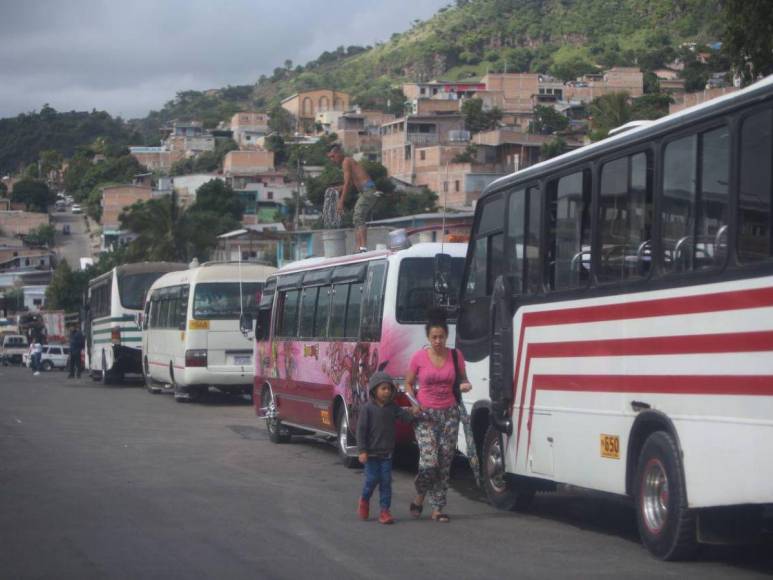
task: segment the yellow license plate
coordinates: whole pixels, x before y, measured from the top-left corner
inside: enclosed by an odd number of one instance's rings
[[[210,328],[210,324],[209,320],[190,320],[188,326],[189,330],[207,330]]]
[[[620,447],[619,436],[615,435],[601,434],[600,439],[600,449],[601,457],[605,458],[616,459],[620,459]]]

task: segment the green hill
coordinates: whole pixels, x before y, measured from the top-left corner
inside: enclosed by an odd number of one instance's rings
[[[723,30],[719,0],[509,0],[458,0],[425,22],[416,21],[408,31],[393,34],[389,41],[373,47],[339,47],[302,66],[276,68],[271,76],[262,76],[254,86],[229,87],[214,94],[192,91],[180,93],[162,109],[139,122],[144,132],[171,118],[200,117],[211,125],[242,108],[268,109],[284,98],[301,90],[325,87],[350,92],[357,103],[365,107],[400,109],[400,97],[393,90],[405,81],[423,81],[439,78],[454,80],[478,78],[487,72],[543,72],[567,79],[604,67],[637,65],[648,71],[660,67],[685,51],[678,48],[686,41],[708,43],[719,39]]]

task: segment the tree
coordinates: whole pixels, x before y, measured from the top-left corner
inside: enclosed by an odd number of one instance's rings
[[[238,196],[230,185],[219,179],[213,179],[199,187],[196,193],[196,200],[187,211],[191,213],[202,212],[211,212],[217,214],[231,217],[237,221],[241,220],[244,210],[242,203]]]
[[[566,141],[559,136],[558,136],[553,139],[544,143],[541,147],[540,155],[542,160],[547,160],[565,153],[568,149]]]
[[[498,121],[502,118],[502,111],[495,107],[487,111],[483,110],[483,101],[478,98],[471,98],[463,101],[461,111],[464,118],[466,129],[473,133],[494,129],[497,125]]]
[[[119,218],[121,229],[130,231],[138,236],[131,241],[126,250],[128,259],[132,261],[175,261],[187,259],[185,236],[185,232],[176,196],[173,194],[166,197],[137,202],[122,212]]]
[[[463,151],[455,155],[451,160],[452,163],[472,163],[476,161],[477,157],[477,146],[474,144],[469,144]]]
[[[26,235],[24,239],[26,244],[34,246],[51,246],[54,244],[55,236],[55,227],[49,224],[44,224],[39,226]]]
[[[66,260],[62,259],[57,266],[52,277],[51,282],[46,290],[46,303],[50,309],[59,310],[64,310],[67,312],[76,312],[80,310],[82,297],[87,287],[92,272],[85,271],[73,271]]]
[[[47,212],[49,205],[55,201],[55,196],[44,182],[38,180],[26,179],[16,183],[13,188],[11,199],[13,202],[24,203],[28,211]]]
[[[269,112],[269,118],[268,125],[271,130],[281,135],[290,135],[294,132],[295,126],[295,120],[291,113],[285,109],[280,105],[275,105]]]
[[[729,57],[735,70],[740,73],[745,85],[762,76],[773,74],[773,4],[768,0],[725,0],[723,6],[723,20],[726,26],[723,36],[723,50]]]
[[[537,134],[548,135],[565,130],[569,125],[569,119],[550,106],[536,105],[533,110],[534,116],[534,121],[531,125],[531,132]]]
[[[657,119],[666,115],[669,113],[669,105],[673,102],[673,98],[668,93],[653,93],[646,94],[633,100],[631,108],[631,118],[638,120],[646,120]]]
[[[591,116],[592,124],[594,130],[591,136],[593,140],[601,139],[607,136],[610,130],[623,125],[631,120],[631,106],[629,103],[629,95],[625,92],[618,92],[604,95],[593,100],[589,107],[589,111]]]

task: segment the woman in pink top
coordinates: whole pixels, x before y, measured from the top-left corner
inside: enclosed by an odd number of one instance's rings
[[[411,358],[406,379],[406,391],[417,399],[423,412],[416,418],[414,428],[420,455],[418,472],[415,481],[416,497],[409,509],[415,518],[421,515],[425,496],[429,495],[430,504],[433,508],[432,519],[439,522],[448,522],[450,517],[442,511],[445,507],[451,464],[455,454],[460,416],[457,401],[453,391],[456,375],[452,350],[446,347],[448,328],[443,310],[430,313],[429,321],[425,327],[430,346],[417,351]],[[461,383],[460,390],[466,393],[472,386],[467,382],[464,360],[460,351],[455,351]],[[419,388],[417,394],[414,387],[418,382]]]

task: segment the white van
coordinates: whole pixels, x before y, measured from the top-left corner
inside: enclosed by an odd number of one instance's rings
[[[245,263],[211,262],[183,271],[169,273],[159,278],[150,288],[144,309],[142,346],[143,354],[143,371],[147,388],[152,392],[160,392],[165,388],[173,391],[176,399],[181,402],[195,398],[208,390],[212,386],[223,392],[251,394],[254,375],[253,342],[241,334],[239,325],[241,314],[248,313],[254,317],[264,282],[276,269],[270,266]]]

